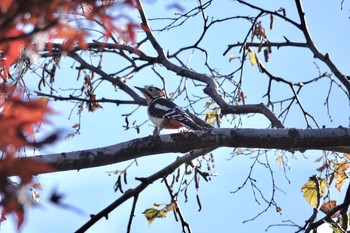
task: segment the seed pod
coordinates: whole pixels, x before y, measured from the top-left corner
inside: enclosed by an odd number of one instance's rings
[[[264,54],[265,62],[268,62],[269,60],[269,52],[267,48],[265,49],[264,50]]]
[[[201,211],[202,207],[199,195],[198,196],[198,192],[196,196],[196,197],[199,208],[198,211],[199,213]]]
[[[270,30],[274,29],[273,28],[274,18],[272,14],[270,14]]]

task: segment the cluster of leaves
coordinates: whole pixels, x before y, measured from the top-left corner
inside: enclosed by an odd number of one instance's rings
[[[151,208],[146,209],[143,213],[147,220],[149,224],[149,225],[157,218],[164,218],[166,217],[168,212],[170,211],[174,211],[177,207],[176,203],[164,204],[154,203],[154,206]],[[159,208],[163,206],[165,207],[161,208]]]
[[[134,33],[135,25],[131,23],[124,29],[115,26],[112,22],[114,19],[106,14],[106,10],[113,5],[119,5],[134,6],[134,2],[128,0],[115,2],[111,1],[83,0],[74,1],[64,0],[52,1],[20,0],[4,0],[0,2],[0,36],[1,66],[3,71],[1,77],[6,78],[9,74],[9,68],[18,60],[24,48],[31,56],[44,49],[52,50],[53,44],[49,42],[60,41],[64,51],[68,51],[72,49],[77,45],[86,49],[86,39],[89,36],[85,30],[80,29],[82,23],[76,19],[80,17],[89,22],[94,21],[104,25],[109,29],[105,31],[103,37],[108,38],[112,32],[117,32],[133,40],[136,38]]]
[[[332,184],[334,184],[335,189],[340,192],[348,178],[347,172],[350,167],[350,154],[344,154],[343,156],[335,155],[335,159],[329,159],[330,156],[323,156],[316,160],[317,163],[323,161],[323,165],[316,170],[321,173],[318,176],[314,175],[304,184],[301,190],[305,198],[310,204],[315,209],[320,209],[323,213],[327,214],[337,208],[337,204],[336,200],[331,199],[330,195],[332,187]],[[338,222],[342,221],[343,217],[339,214],[339,210],[330,216],[330,218],[334,219]],[[343,200],[346,202],[349,200]],[[346,195],[346,199],[348,195]]]
[[[47,105],[47,99],[22,100],[20,92],[16,91],[14,87],[8,87],[2,83],[1,91],[0,136],[0,149],[2,152],[2,157],[0,161],[0,193],[1,197],[2,215],[1,219],[5,221],[7,213],[14,213],[18,220],[18,227],[20,227],[24,219],[24,210],[23,203],[20,199],[19,194],[20,190],[31,184],[33,174],[52,172],[53,168],[45,164],[31,158],[17,157],[17,152],[21,148],[28,146],[40,147],[46,144],[53,142],[57,137],[57,132],[40,141],[35,140],[34,136],[35,130],[41,123],[45,121],[45,115],[52,112]],[[19,182],[15,183],[10,177],[18,177]],[[38,197],[37,192],[33,192],[33,198],[35,201]]]
[[[53,134],[40,141],[35,140],[36,129],[45,121],[45,117],[52,112],[48,106],[48,99],[24,99],[24,87],[20,84],[21,75],[14,76],[10,69],[18,67],[24,61],[30,63],[38,56],[41,51],[53,51],[54,43],[60,43],[60,49],[67,52],[77,46],[86,50],[89,35],[83,28],[82,21],[100,23],[107,29],[102,36],[107,40],[114,31],[132,40],[135,40],[134,24],[130,23],[125,28],[115,27],[112,21],[116,19],[106,13],[107,9],[113,6],[134,6],[134,1],[125,0],[117,2],[113,1],[85,0],[72,1],[66,0],[48,1],[26,0],[1,0],[0,5],[0,139],[0,150],[2,154],[0,161],[0,204],[2,208],[1,221],[6,219],[6,214],[12,213],[16,215],[19,228],[24,220],[24,204],[20,199],[20,190],[29,187],[35,174],[52,172],[53,168],[36,160],[23,157],[19,154],[20,149],[26,147],[39,147],[51,143],[57,139],[58,133]],[[38,86],[39,91],[46,83],[44,77],[50,76],[50,85],[54,82],[55,72],[59,62],[59,58],[51,68],[44,66],[43,77]],[[91,101],[95,98],[91,81],[86,77],[85,82],[85,93]],[[98,103],[91,103],[88,107],[93,110],[99,107]],[[33,195],[34,200],[38,199],[38,193],[34,190]],[[132,21],[124,15],[122,20],[130,22]],[[17,177],[19,181],[15,183],[11,177]],[[32,189],[36,187],[31,185]]]

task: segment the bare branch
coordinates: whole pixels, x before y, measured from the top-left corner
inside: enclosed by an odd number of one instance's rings
[[[146,188],[155,181],[168,175],[175,171],[176,168],[185,163],[189,162],[195,158],[209,152],[205,149],[200,149],[191,152],[179,158],[175,161],[152,175],[146,178],[138,179],[142,180],[141,184],[132,189],[127,190],[124,194],[104,209],[95,215],[81,227],[75,233],[80,233],[84,232],[102,218],[106,216],[120,205],[132,197],[136,197],[138,195]]]
[[[113,103],[118,105],[125,104],[134,105],[132,104],[139,105],[140,105],[140,103],[135,101],[136,100],[117,100],[105,98],[104,97],[100,99],[92,100],[87,99],[83,98],[75,97],[77,96],[70,95],[67,97],[60,96],[49,94],[44,93],[35,91],[35,93],[39,96],[41,96],[51,98],[55,100],[56,101],[77,101],[89,103]],[[141,103],[141,105],[145,105],[145,103]]]
[[[350,96],[350,83],[348,79],[344,74],[340,72],[336,65],[332,62],[328,53],[324,54],[321,53],[316,46],[313,41],[309,32],[306,20],[304,11],[302,5],[301,0],[295,0],[297,8],[300,21],[300,29],[301,29],[303,33],[307,43],[310,49],[314,55],[314,57],[319,59],[327,65],[334,74],[345,87],[347,90],[348,96]]]
[[[301,47],[308,48],[308,44],[307,43],[297,42],[285,41],[287,42],[270,42],[269,40],[269,43],[265,43],[249,42],[243,43],[245,42],[238,42],[234,44],[228,45],[228,48],[224,51],[223,55],[225,56],[232,48],[245,46],[250,47],[257,47],[261,46],[262,47],[266,47],[270,46],[279,48],[282,47],[290,47],[288,46],[295,47]]]

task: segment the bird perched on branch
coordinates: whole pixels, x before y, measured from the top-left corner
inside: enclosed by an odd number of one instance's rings
[[[164,91],[156,87],[152,86],[146,86],[143,88],[138,87],[134,87],[141,91],[145,98],[148,104],[148,115],[153,124],[155,124],[158,128],[158,132],[163,129],[179,129],[185,127],[194,130],[202,130],[203,128],[196,124],[186,111],[185,111],[170,100],[165,97]]]

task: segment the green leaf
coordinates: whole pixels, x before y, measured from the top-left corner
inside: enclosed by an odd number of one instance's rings
[[[159,212],[160,211],[155,208],[149,208],[147,209],[142,213],[145,215],[145,216],[149,224],[150,226],[154,220],[157,216]]]
[[[164,209],[159,210],[153,207],[154,208],[149,208],[144,211],[143,213],[145,216],[147,220],[149,225],[151,225],[153,221],[157,218],[166,218],[167,214],[167,211]]]

